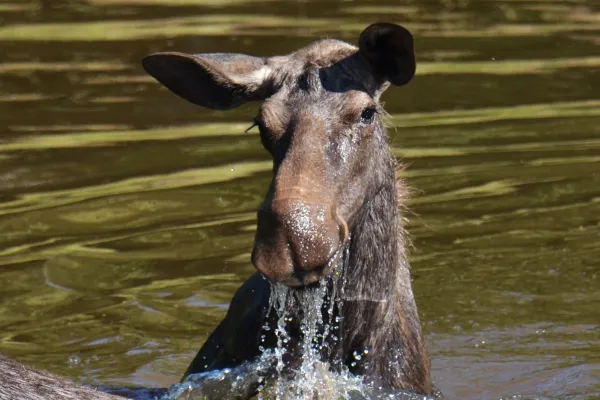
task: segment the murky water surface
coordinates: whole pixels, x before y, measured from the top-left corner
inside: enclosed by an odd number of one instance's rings
[[[593,0],[384,1],[134,0],[0,0],[0,352],[87,384],[165,386],[178,381],[192,357],[223,316],[234,290],[254,271],[248,260],[254,233],[254,212],[268,186],[270,163],[256,134],[243,134],[257,109],[254,103],[230,112],[207,111],[182,102],[144,75],[138,61],[150,52],[172,49],[194,52],[239,52],[261,55],[283,54],[327,35],[354,42],[364,26],[379,19],[403,23],[415,33],[420,64],[416,79],[403,89],[390,89],[383,98],[396,128],[390,131],[396,155],[408,165],[405,175],[414,191],[409,218],[415,246],[412,256],[415,290],[432,358],[436,383],[450,399],[500,399],[519,398],[592,399],[600,397],[600,4]]]

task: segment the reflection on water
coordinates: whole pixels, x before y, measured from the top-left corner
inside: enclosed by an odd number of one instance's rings
[[[594,0],[402,1],[341,1],[211,0],[1,0],[0,5],[0,317],[0,352],[89,384],[165,386],[178,381],[198,347],[223,316],[231,295],[253,269],[248,260],[254,232],[254,212],[268,185],[270,164],[255,134],[243,134],[257,107],[252,104],[227,113],[199,109],[170,95],[143,74],[138,60],[154,51],[174,49],[195,52],[229,51],[263,55],[284,54],[325,35],[353,41],[366,24],[380,19],[401,22],[415,32],[420,65],[415,80],[407,87],[386,92],[394,153],[408,165],[405,174],[414,190],[409,218],[415,246],[412,256],[415,290],[432,356],[436,383],[449,398],[471,399],[528,398],[592,399],[600,396],[600,218],[600,10]],[[69,367],[69,356],[78,356],[82,363]]]

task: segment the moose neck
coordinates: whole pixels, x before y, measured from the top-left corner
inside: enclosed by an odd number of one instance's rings
[[[366,202],[352,232],[343,293],[343,361],[355,373],[366,376],[385,387],[410,390],[417,393],[431,394],[431,386],[428,357],[424,346],[418,314],[412,291],[409,267],[405,251],[405,237],[399,213],[398,193],[403,193],[402,183],[396,181],[392,160],[384,167],[382,184]]]

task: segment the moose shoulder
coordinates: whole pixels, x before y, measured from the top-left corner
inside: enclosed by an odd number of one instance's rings
[[[233,366],[257,356],[262,325],[270,323],[266,315],[270,284],[276,283],[298,288],[320,284],[336,267],[346,271],[343,304],[334,311],[344,320],[340,335],[343,340],[323,357],[333,365],[335,356],[354,373],[387,388],[404,389],[423,394],[433,394],[429,361],[424,344],[405,252],[405,237],[399,212],[406,190],[396,178],[397,162],[391,153],[382,119],[383,111],[379,102],[380,95],[391,85],[401,86],[411,81],[416,69],[412,35],[404,28],[395,24],[379,23],[367,27],[360,36],[358,48],[345,42],[330,39],[317,41],[289,55],[264,58],[238,54],[188,54],[171,52],[153,54],[142,60],[146,71],[178,96],[200,106],[222,110],[234,108],[250,101],[263,101],[253,123],[258,127],[262,144],[273,158],[273,178],[257,215],[257,227],[252,260],[258,272],[245,283],[236,294],[226,317],[199,352],[186,374]],[[352,362],[352,353],[369,348],[369,355],[359,363]]]

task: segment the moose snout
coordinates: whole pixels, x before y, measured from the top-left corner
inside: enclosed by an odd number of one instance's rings
[[[258,225],[252,257],[252,261],[255,267],[270,280],[292,286],[304,286],[318,281],[321,277],[329,274],[335,265],[335,258],[341,245],[347,236],[345,223],[336,215],[334,207],[324,204],[314,204],[308,201],[300,199],[289,198],[272,201],[262,205],[258,212]]]

